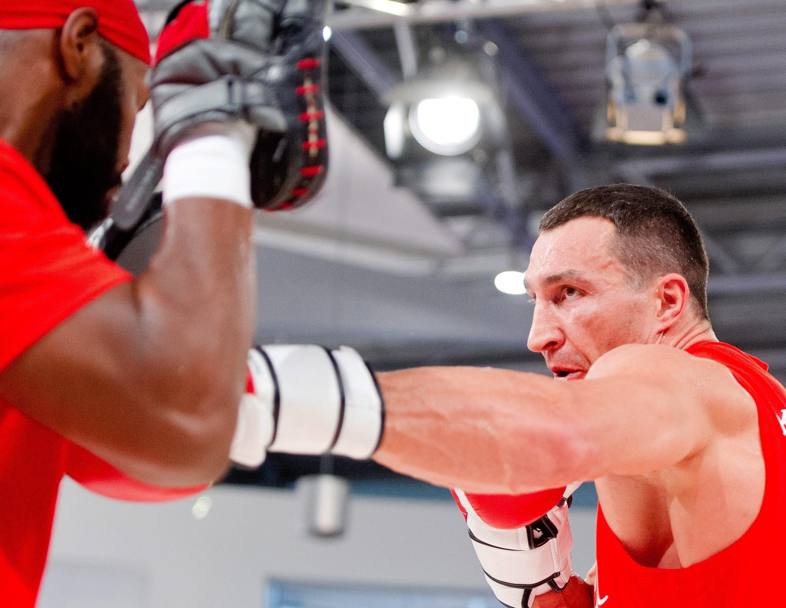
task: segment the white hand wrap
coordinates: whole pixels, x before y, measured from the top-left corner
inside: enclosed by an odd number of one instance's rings
[[[241,122],[228,123],[207,123],[194,128],[185,139],[174,148],[166,160],[162,184],[164,205],[186,198],[213,198],[235,203],[247,208],[252,208],[251,196],[249,158],[256,136],[255,128]]]
[[[369,458],[376,450],[381,439],[384,419],[383,403],[373,374],[357,352],[347,346],[331,351],[320,346],[306,345],[276,345],[256,348],[249,353],[248,366],[254,394],[247,394],[241,406],[230,458],[238,464],[252,467],[260,465],[268,451],[302,454],[332,454],[361,459]]]
[[[571,561],[573,542],[568,516],[568,498],[579,484],[575,484],[567,489],[563,500],[542,518],[526,526],[515,529],[501,529],[492,527],[481,519],[475,511],[464,493],[460,490],[455,491],[461,505],[467,513],[467,522],[471,540],[487,581],[495,596],[502,604],[511,608],[531,607],[536,597],[550,591],[559,590],[565,587],[573,573]]]

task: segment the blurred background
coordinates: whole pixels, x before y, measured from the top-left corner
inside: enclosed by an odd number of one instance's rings
[[[531,310],[519,290],[540,215],[561,198],[582,187],[621,181],[664,187],[685,202],[702,227],[711,259],[710,308],[717,336],[763,358],[782,381],[786,380],[786,36],[786,4],[781,0],[419,0],[354,0],[335,3],[323,33],[329,45],[328,91],[331,164],[327,185],[315,203],[290,214],[260,214],[256,229],[259,275],[258,342],[352,344],[379,370],[418,365],[487,365],[537,372],[546,369],[525,347]],[[333,608],[354,606],[472,608],[498,605],[486,588],[462,522],[446,491],[400,477],[370,463],[272,455],[259,471],[232,471],[224,482],[197,499],[166,506],[128,506],[95,498],[66,483],[41,606]],[[577,570],[583,574],[593,561],[595,496],[585,483],[573,509]],[[150,31],[157,32],[174,1],[137,0]],[[134,142],[139,152],[149,140],[149,115],[142,113]]]

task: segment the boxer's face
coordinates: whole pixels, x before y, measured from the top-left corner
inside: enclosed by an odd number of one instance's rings
[[[108,45],[103,45],[104,63],[96,85],[82,101],[61,112],[58,120],[50,168],[46,179],[70,220],[87,230],[106,215],[110,196],[120,184],[122,171],[127,166],[131,137],[136,113],[145,102],[147,93],[144,82],[146,64]]]
[[[594,361],[606,352],[622,344],[647,342],[654,333],[654,301],[649,286],[637,285],[613,251],[612,245],[616,235],[616,227],[604,218],[586,217],[576,219],[540,235],[533,248],[525,280],[528,293],[534,301],[534,312],[527,348],[542,354],[555,377],[582,379]]]

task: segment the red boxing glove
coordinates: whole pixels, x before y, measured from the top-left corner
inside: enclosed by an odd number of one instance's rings
[[[568,518],[568,498],[579,484],[572,486],[519,495],[490,495],[466,494],[458,489],[451,491],[467,523],[470,538],[488,583],[497,598],[503,605],[533,608],[535,598],[566,589],[573,573],[571,563],[572,538]]]
[[[547,512],[558,504],[566,492],[566,487],[563,487],[525,494],[516,495],[476,494],[466,493],[465,495],[477,515],[486,523],[494,528],[507,529],[519,528],[528,525],[544,516]],[[467,514],[454,490],[450,491],[466,520]]]

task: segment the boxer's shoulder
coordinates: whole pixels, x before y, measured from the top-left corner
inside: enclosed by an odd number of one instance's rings
[[[681,349],[670,346],[658,344],[624,344],[611,349],[599,357],[592,365],[587,375],[588,378],[598,378],[610,376],[634,374],[638,376],[656,374],[678,370],[682,370],[702,362]]]
[[[697,416],[705,421],[700,425],[706,430],[738,432],[742,429],[756,424],[756,407],[750,394],[744,390],[726,366],[712,359],[697,357],[682,349],[664,345],[629,344],[612,349],[597,359],[588,372],[586,379],[629,379],[631,391],[628,397],[633,403],[636,390],[645,389],[652,396],[663,395],[670,404],[680,408],[687,424],[689,419],[696,421]],[[648,398],[643,401],[649,404],[653,399]]]
[[[587,379],[594,379],[623,376],[654,380],[666,387],[680,389],[674,384],[682,384],[684,389],[696,389],[699,394],[706,395],[709,401],[713,401],[716,395],[729,395],[730,389],[734,394],[733,386],[740,387],[736,383],[732,374],[726,366],[712,359],[695,356],[683,349],[661,344],[625,344],[612,349],[600,356],[592,365],[587,374]]]

